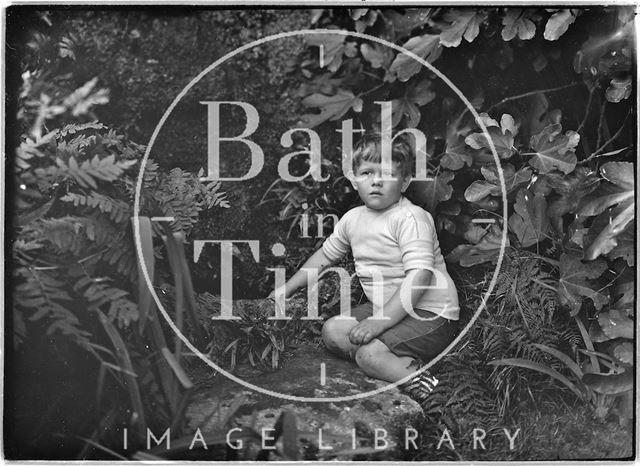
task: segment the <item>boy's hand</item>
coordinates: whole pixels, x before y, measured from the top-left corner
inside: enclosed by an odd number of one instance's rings
[[[364,319],[351,329],[349,335],[349,339],[352,344],[359,345],[366,344],[386,330],[385,321],[381,320]]]

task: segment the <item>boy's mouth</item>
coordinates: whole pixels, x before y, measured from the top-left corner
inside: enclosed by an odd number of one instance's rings
[[[377,191],[373,191],[369,193],[371,194],[369,195],[375,196],[373,195],[381,196],[382,194],[382,193]]]

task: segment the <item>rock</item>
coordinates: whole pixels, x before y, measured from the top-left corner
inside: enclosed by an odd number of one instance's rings
[[[314,451],[321,446],[326,448],[318,452],[318,457],[334,455],[340,450],[353,448],[353,437],[357,437],[355,447],[375,446],[376,429],[379,437],[375,460],[390,454],[396,449],[405,445],[396,445],[395,434],[401,434],[400,441],[404,442],[405,429],[415,426],[422,412],[418,404],[394,387],[375,394],[344,401],[295,401],[285,397],[330,398],[354,396],[386,387],[388,383],[367,377],[353,362],[335,358],[324,349],[309,345],[297,348],[292,357],[284,361],[280,370],[242,379],[265,390],[286,395],[279,397],[265,394],[234,382],[218,373],[211,384],[198,388],[187,411],[189,422],[186,432],[193,432],[199,427],[203,434],[244,425],[252,425],[259,434],[265,429],[272,429],[281,413],[287,410],[295,415],[300,450],[311,445]],[[244,401],[227,427],[220,425],[220,420],[228,408],[243,397]],[[321,385],[321,364],[325,365],[326,377],[325,384]],[[266,437],[274,434],[266,430]],[[219,415],[211,416],[217,409]]]

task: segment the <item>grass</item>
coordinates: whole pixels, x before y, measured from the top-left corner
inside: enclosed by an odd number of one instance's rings
[[[425,426],[425,430],[433,433],[421,443],[420,452],[406,454],[406,460],[495,461],[541,461],[606,459],[613,460],[631,460],[634,453],[634,430],[631,422],[621,426],[616,415],[610,415],[604,420],[595,419],[589,407],[577,401],[569,404],[559,397],[534,404],[530,403],[522,406],[512,422],[487,431],[486,450],[479,448],[473,450],[473,434],[471,430],[460,439],[452,435],[456,451],[450,451],[446,440],[439,451],[436,446],[443,432],[439,431],[435,434],[432,426]],[[518,428],[522,429],[514,441],[514,449],[510,451],[508,442],[502,431],[502,427],[508,428],[512,436]]]

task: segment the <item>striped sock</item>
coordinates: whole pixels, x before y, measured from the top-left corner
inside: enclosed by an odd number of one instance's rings
[[[403,391],[413,399],[422,405],[426,400],[439,382],[437,378],[433,376],[429,371],[425,371],[419,374],[418,374],[408,381],[400,386],[401,390]]]

